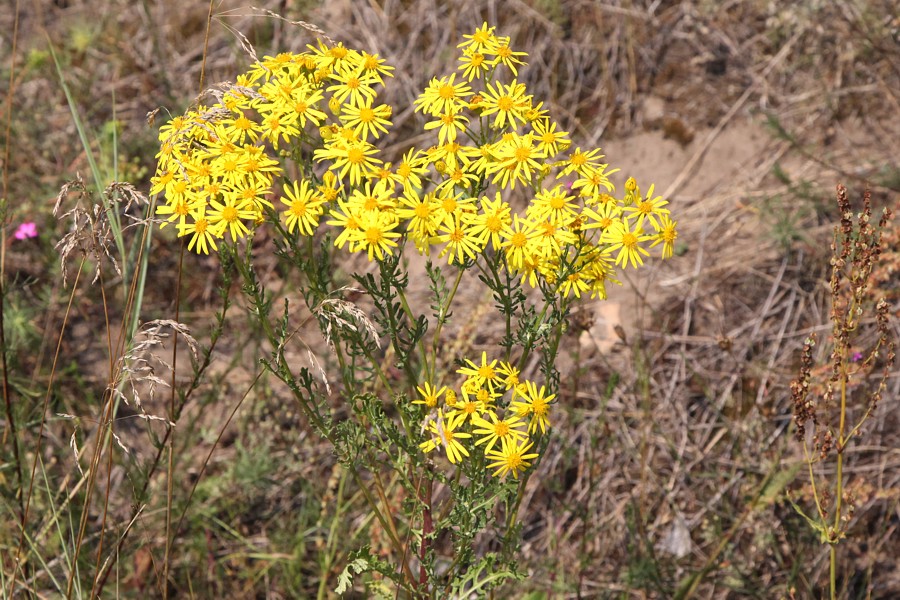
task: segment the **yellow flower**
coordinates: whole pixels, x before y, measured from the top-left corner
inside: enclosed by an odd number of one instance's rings
[[[285,197],[281,197],[281,202],[288,207],[283,213],[288,232],[293,233],[297,228],[301,235],[311,236],[318,225],[319,219],[323,212],[323,199],[317,196],[307,180],[301,180],[299,187],[296,181],[290,186],[284,186]]]
[[[527,56],[527,53],[514,51],[509,48],[509,37],[505,37],[500,40],[501,43],[492,51],[496,57],[489,62],[495,66],[501,64],[509,68],[514,77],[518,75],[517,69],[517,65],[523,65],[527,64],[516,58],[520,56]]]
[[[657,233],[653,242],[649,247],[653,247],[663,242],[663,249],[662,258],[667,259],[672,257],[674,246],[677,235],[676,226],[677,222],[671,220],[668,214],[663,214],[657,227]]]
[[[470,86],[466,82],[454,83],[456,74],[452,73],[449,77],[433,78],[425,89],[414,102],[416,112],[420,111],[436,117],[442,113],[452,112],[464,105],[463,99],[473,94]]]
[[[380,80],[368,73],[364,73],[360,70],[334,74],[330,77],[337,83],[328,87],[327,92],[333,92],[333,99],[342,104],[347,103],[353,106],[363,106],[367,101],[371,102],[376,96],[376,92],[372,86]]]
[[[526,215],[535,221],[547,220],[560,225],[568,225],[577,214],[578,207],[573,196],[567,194],[565,188],[560,184],[550,190],[542,189],[535,195],[531,203],[526,210]]]
[[[439,144],[444,144],[456,140],[457,136],[457,130],[464,132],[468,118],[463,115],[456,109],[450,109],[437,115],[437,120],[427,122],[424,126],[424,130],[438,129],[438,136]]]
[[[402,236],[394,230],[398,222],[386,213],[366,213],[359,216],[359,228],[352,231],[349,237],[352,244],[352,251],[365,250],[371,262],[376,256],[379,261],[383,259],[385,253],[391,254],[391,248],[398,246],[394,239]]]
[[[516,180],[526,185],[530,184],[536,173],[540,171],[542,165],[538,161],[544,158],[543,153],[534,146],[532,133],[523,136],[513,133],[507,141],[494,147],[494,152],[497,160],[489,166],[487,170],[488,174],[496,173],[491,183],[499,183],[503,187],[515,188]]]
[[[379,137],[379,131],[386,134],[391,123],[388,119],[391,114],[391,107],[383,104],[372,109],[372,100],[366,100],[361,106],[343,106],[340,119],[344,126],[352,128],[356,136],[364,140],[371,135],[374,139]]]
[[[498,441],[502,444],[508,440],[521,440],[527,438],[527,434],[519,429],[524,424],[521,417],[514,415],[501,420],[497,416],[494,411],[489,410],[484,412],[491,420],[489,421],[480,416],[476,416],[471,420],[474,426],[473,433],[485,436],[475,442],[475,446],[485,443],[485,454],[489,453]]]
[[[486,82],[486,87],[480,107],[482,116],[496,115],[492,124],[493,128],[502,128],[508,123],[511,128],[517,127],[515,121],[526,122],[525,114],[530,105],[530,101],[525,94],[525,86],[514,80],[508,85],[498,82],[495,89],[490,82]]]
[[[227,228],[233,241],[242,238],[249,232],[243,220],[254,221],[256,216],[256,208],[251,202],[232,196],[226,196],[221,203],[215,199],[211,199],[207,217],[212,231],[216,237],[222,237]]]
[[[663,207],[669,203],[660,196],[653,198],[654,186],[652,184],[645,198],[630,206],[626,206],[624,210],[628,218],[637,217],[636,226],[642,226],[645,220],[649,221],[654,228],[660,230],[660,219],[664,216],[668,216],[670,211]]]
[[[552,157],[569,146],[570,142],[568,138],[568,132],[560,131],[556,131],[558,124],[545,117],[544,117],[536,119],[532,122],[532,126],[537,143],[538,148],[548,157]]]
[[[459,60],[462,64],[457,68],[463,71],[463,76],[470,82],[475,79],[481,79],[488,71],[487,67],[489,63],[487,62],[484,54],[470,48],[463,49],[462,55]]]
[[[472,218],[472,234],[478,237],[479,244],[484,247],[490,242],[495,251],[500,249],[502,244],[501,234],[510,227],[512,222],[511,207],[502,200],[500,192],[495,192],[495,200],[493,201],[486,197],[482,198],[480,202],[481,210],[477,215]]]
[[[530,242],[536,238],[537,234],[534,228],[534,224],[530,220],[520,219],[518,215],[513,215],[513,225],[507,230],[502,233],[504,240],[502,247],[506,251],[507,263],[514,269],[519,269],[523,267],[526,257],[530,252],[529,248]]]
[[[349,172],[350,184],[354,185],[358,184],[364,175],[373,170],[381,161],[371,155],[378,154],[378,149],[365,141],[349,142],[342,142],[336,138],[323,148],[314,151],[314,158],[319,161],[329,160],[333,162],[327,167],[331,170],[340,170],[338,177],[342,180]]]
[[[358,208],[350,205],[341,199],[338,199],[338,208],[330,210],[330,216],[334,218],[326,222],[326,225],[344,228],[335,240],[334,245],[341,249],[349,241],[349,249],[351,252],[355,251],[355,244],[354,240],[361,227],[361,217]]]
[[[493,52],[499,43],[497,38],[493,33],[495,27],[483,22],[483,25],[470,35],[463,35],[464,41],[456,46],[465,50]]]
[[[442,224],[435,239],[436,242],[447,243],[438,257],[448,256],[449,264],[458,263],[463,263],[468,259],[475,259],[477,254],[483,249],[479,243],[479,238],[474,234],[471,224],[465,219],[461,213],[456,213],[451,220],[445,220]]]
[[[434,194],[430,193],[422,197],[413,189],[407,188],[399,199],[401,207],[396,210],[396,214],[400,219],[408,221],[407,230],[418,236],[426,238],[432,236],[437,232],[439,223],[437,218],[440,205],[436,200]]]
[[[526,439],[521,440],[514,440],[504,441],[501,446],[500,450],[496,450],[486,453],[487,458],[493,461],[486,466],[489,469],[497,468],[493,475],[500,477],[504,476],[508,473],[512,473],[513,477],[517,479],[519,471],[523,471],[531,466],[531,461],[539,456],[537,453],[528,453],[533,446],[533,442]]]
[[[488,363],[486,352],[483,351],[481,357],[481,364],[477,364],[470,359],[466,359],[466,365],[458,370],[457,373],[466,375],[472,386],[476,388],[487,387],[492,393],[501,383],[497,367],[498,360],[494,359]]]
[[[572,183],[572,190],[579,190],[579,194],[584,197],[592,197],[601,193],[613,191],[614,187],[608,178],[609,174],[616,171],[605,172],[604,170],[608,165],[604,164],[597,167],[585,166],[578,170],[582,176]]]
[[[418,189],[422,189],[422,182],[420,176],[427,174],[427,167],[424,160],[421,155],[421,151],[411,147],[404,155],[400,163],[396,166],[395,171],[401,183],[405,188],[412,187]]]
[[[586,152],[582,152],[579,146],[570,154],[565,167],[558,173],[557,178],[563,177],[573,172],[584,173],[584,169],[596,169],[602,167],[598,160],[604,157],[600,152],[600,148],[592,149]]]
[[[503,379],[503,383],[507,391],[514,389],[520,384],[519,375],[520,373],[518,368],[510,363],[503,361],[499,361],[496,371]]]
[[[550,427],[549,414],[550,402],[555,398],[555,394],[547,395],[545,386],[538,387],[534,382],[525,381],[525,390],[522,394],[523,399],[512,403],[509,407],[518,413],[520,417],[531,416],[528,432],[533,434],[539,427],[542,434],[546,432],[546,428]]]
[[[420,444],[420,448],[427,453],[433,450],[439,446],[443,446],[450,462],[454,464],[469,456],[469,452],[460,441],[462,439],[471,438],[471,434],[456,430],[465,418],[461,415],[444,417],[439,408],[437,418],[428,422],[427,431],[431,436],[429,440]]]
[[[616,265],[621,264],[627,266],[629,261],[634,268],[644,264],[641,255],[649,256],[648,252],[640,244],[653,238],[652,236],[643,234],[643,230],[637,225],[634,230],[630,228],[629,221],[627,220],[617,221],[604,231],[601,237],[601,242],[609,245],[606,251],[611,252],[618,251],[615,261]]]
[[[417,386],[417,390],[422,397],[413,401],[413,404],[422,404],[429,408],[435,408],[438,404],[442,395],[444,395],[447,390],[446,386],[442,386],[439,390],[429,382],[425,382],[422,386]]]
[[[188,245],[188,250],[191,251],[196,247],[198,253],[209,254],[209,247],[217,251],[217,246],[215,240],[215,236],[208,220],[205,215],[205,207],[201,206],[195,211],[191,212],[192,222],[179,223],[177,226],[179,237],[188,235],[192,235]]]

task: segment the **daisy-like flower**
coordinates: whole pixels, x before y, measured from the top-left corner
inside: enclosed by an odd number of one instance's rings
[[[669,209],[663,207],[669,203],[660,196],[653,197],[654,187],[652,184],[645,198],[637,201],[633,205],[624,207],[625,212],[629,218],[637,217],[636,226],[642,226],[645,220],[649,221],[655,230],[660,230],[660,221],[663,216],[668,216],[670,213]]]
[[[278,163],[266,154],[262,153],[258,155],[247,151],[247,159],[243,167],[247,178],[264,188],[270,187],[272,183],[272,179],[274,175],[281,173],[281,169]],[[259,147],[255,147],[262,151],[263,149]]]
[[[242,144],[246,138],[251,142],[255,142],[258,138],[260,125],[246,117],[243,112],[239,111],[233,118],[228,119],[223,122],[226,135],[235,143]]]
[[[467,82],[454,83],[456,74],[452,73],[449,77],[433,78],[425,89],[414,102],[416,112],[420,111],[435,116],[445,113],[457,111],[460,106],[464,105],[464,99],[474,94]]]
[[[262,137],[271,142],[274,149],[278,150],[280,138],[288,143],[292,137],[299,136],[299,131],[295,125],[291,123],[291,118],[279,113],[273,113],[264,118],[261,129]]]
[[[563,252],[563,248],[567,245],[574,245],[578,239],[575,234],[562,226],[548,220],[539,222],[535,224],[535,230],[537,234],[534,240],[534,249],[546,259],[552,259],[560,256]]]
[[[435,191],[440,191],[444,188],[454,189],[459,188],[465,190],[471,189],[477,184],[479,179],[477,175],[459,166],[454,169],[447,169],[444,174],[445,178],[437,187]]]
[[[665,214],[660,217],[660,221],[657,229],[657,233],[653,242],[649,247],[653,247],[663,242],[663,247],[662,258],[667,259],[673,255],[674,245],[677,235],[676,227],[677,222],[671,220],[668,214]]]
[[[358,207],[352,206],[347,203],[342,199],[338,199],[338,206],[330,211],[330,215],[332,219],[326,222],[327,225],[342,228],[342,230],[335,240],[334,245],[339,248],[343,248],[343,246],[349,242],[349,249],[351,252],[355,251],[355,244],[354,240],[359,232],[362,220]]]
[[[482,26],[476,29],[474,33],[470,35],[466,34],[463,35],[464,41],[459,43],[457,47],[466,50],[470,50],[484,52],[494,52],[499,42],[498,38],[493,34],[495,26],[488,26],[487,22],[483,22]]]
[[[428,170],[427,165],[421,155],[421,151],[411,148],[403,157],[400,163],[396,166],[395,171],[404,187],[412,187],[418,189],[422,189],[422,184],[421,177],[425,175]]]
[[[292,96],[289,105],[290,110],[286,111],[287,115],[294,119],[297,126],[301,128],[305,127],[308,122],[318,127],[327,119],[326,114],[317,108],[318,104],[323,100],[323,92],[319,89],[313,89],[309,90],[305,88],[300,90],[296,90]]]
[[[288,232],[293,233],[297,228],[301,235],[311,236],[318,225],[320,217],[323,213],[323,206],[324,201],[311,186],[308,181],[304,179],[299,183],[295,182],[290,186],[284,186],[285,196],[281,198],[281,202],[288,207],[283,213]]]
[[[566,149],[571,143],[568,137],[568,132],[560,131],[555,130],[558,126],[556,122],[551,121],[549,118],[543,117],[532,121],[532,126],[538,149],[544,153],[547,157],[553,157],[561,151]]]
[[[456,140],[458,131],[464,131],[468,120],[458,109],[452,108],[436,116],[438,120],[427,122],[424,126],[424,130],[438,129],[438,136],[439,144],[443,145],[447,142],[451,142]]]
[[[649,252],[639,244],[650,240],[654,236],[646,235],[638,224],[632,229],[627,219],[615,222],[603,232],[600,242],[609,244],[608,253],[618,251],[615,261],[616,265],[626,266],[630,263],[632,267],[636,268],[644,263],[641,255],[649,256]]]
[[[615,269],[606,257],[599,254],[594,254],[585,269],[591,280],[590,286],[591,294],[591,298],[599,298],[603,300],[607,299],[606,282],[608,281],[621,286],[621,282],[614,277],[615,273]]]
[[[532,221],[525,219],[520,219],[518,215],[514,215],[512,224],[510,228],[502,233],[504,240],[502,247],[506,252],[507,262],[513,269],[518,270],[522,268],[525,262],[526,258],[531,252],[529,248],[531,242],[536,238],[538,234],[535,230],[535,226]]]
[[[484,412],[488,409],[488,403],[494,401],[490,394],[486,389],[475,386],[470,379],[461,388],[463,398],[457,400],[452,411],[448,412],[448,416],[455,416],[460,415],[462,421],[470,421]]]
[[[465,375],[475,388],[486,387],[492,392],[502,384],[497,369],[497,365],[498,361],[495,359],[488,362],[486,352],[483,351],[481,357],[481,363],[477,364],[470,359],[466,359],[466,365],[459,369],[457,373]]]
[[[579,190],[579,195],[586,197],[592,197],[604,192],[609,192],[613,190],[615,186],[608,180],[608,175],[616,171],[605,172],[605,169],[608,165],[603,164],[596,168],[585,166],[578,170],[582,176],[572,183],[572,190]]]
[[[492,52],[496,55],[489,63],[495,66],[501,64],[510,69],[514,77],[518,76],[517,66],[526,65],[523,61],[519,60],[519,56],[527,56],[527,52],[520,52],[511,50],[509,46],[509,37],[504,37],[499,40],[500,42]]]
[[[349,174],[350,184],[355,185],[359,183],[363,175],[375,169],[382,161],[372,156],[378,153],[378,149],[365,141],[344,143],[326,143],[326,148],[315,150],[314,157],[319,162],[326,160],[332,161],[328,168],[332,170],[340,170],[338,177],[342,179]]]
[[[367,102],[371,102],[376,96],[376,92],[373,87],[379,81],[375,77],[358,69],[356,70],[332,74],[331,79],[337,83],[328,87],[327,91],[333,93],[333,97],[340,104],[348,104],[352,106],[363,106]]]
[[[449,264],[457,263],[462,264],[468,259],[475,259],[482,249],[478,237],[473,232],[473,228],[466,218],[460,213],[456,213],[452,219],[443,222],[434,241],[447,244],[438,257],[448,256]]]
[[[478,237],[479,243],[482,247],[486,247],[489,241],[495,250],[500,249],[502,244],[501,233],[512,224],[511,209],[508,203],[503,201],[500,192],[496,192],[494,202],[485,196],[480,200],[481,211],[472,218],[472,234]]]
[[[487,465],[487,469],[497,469],[492,475],[502,477],[511,472],[514,478],[518,480],[518,474],[531,466],[531,461],[539,456],[537,453],[529,453],[533,445],[533,441],[524,439],[520,440],[511,440],[503,442],[499,450],[493,450],[485,454],[491,462]]]
[[[387,119],[391,116],[392,108],[384,103],[373,109],[371,100],[367,100],[361,106],[343,105],[340,119],[344,126],[352,128],[356,136],[363,140],[371,136],[376,139],[380,136],[380,132],[388,134],[388,128],[392,123]]]
[[[205,205],[200,205],[198,209],[191,212],[192,222],[179,223],[177,226],[179,237],[191,235],[187,250],[192,251],[196,247],[198,253],[209,254],[209,247],[216,251],[218,250],[215,239],[215,235],[209,221],[206,217],[205,212]]]
[[[622,209],[616,202],[606,202],[599,205],[596,210],[586,206],[582,210],[582,221],[581,230],[598,229],[604,231],[608,229],[615,223],[621,221]]]
[[[366,181],[364,186],[353,189],[348,199],[348,203],[358,208],[361,214],[379,213],[392,211],[396,205],[391,188],[383,183],[378,182],[373,185],[371,181]]]
[[[432,192],[421,197],[415,189],[407,188],[399,199],[400,206],[395,211],[397,217],[408,222],[407,229],[417,236],[425,238],[431,237],[437,232],[439,223],[437,217],[440,206]]]
[[[222,237],[227,229],[233,241],[244,237],[249,231],[243,220],[254,221],[257,213],[256,208],[251,202],[232,196],[226,196],[221,202],[215,199],[210,200],[207,216],[212,232],[218,237]]]
[[[434,386],[429,382],[425,382],[422,386],[417,386],[417,390],[422,397],[413,401],[413,404],[420,404],[424,405],[428,408],[435,408],[438,404],[442,395],[444,395],[447,390],[446,386],[443,386],[439,389]]]
[[[361,65],[365,74],[370,76],[379,83],[384,84],[382,76],[393,77],[392,71],[394,70],[394,67],[387,65],[384,59],[379,58],[377,54],[370,54],[366,52],[362,52],[361,57]]]
[[[352,251],[365,250],[370,261],[376,258],[380,261],[384,258],[385,253],[390,254],[392,248],[397,246],[395,239],[401,237],[400,233],[394,231],[398,223],[392,216],[386,213],[365,213],[360,215],[359,228],[350,234],[350,240],[353,245]]]
[[[539,427],[543,435],[550,426],[549,415],[550,402],[555,398],[555,394],[546,395],[546,387],[542,385],[539,389],[534,382],[526,381],[524,393],[520,392],[522,395],[522,399],[518,401],[514,401],[509,407],[522,417],[530,416],[529,433],[535,433]]]
[[[427,453],[432,451],[438,447],[443,446],[449,461],[454,464],[462,461],[463,457],[468,457],[469,453],[460,440],[462,439],[471,438],[471,434],[456,430],[464,420],[463,415],[447,415],[446,419],[439,408],[437,418],[428,422],[427,431],[432,437],[418,446]]]
[[[578,207],[573,196],[567,194],[564,186],[560,184],[549,190],[543,189],[535,195],[526,212],[527,216],[536,221],[547,220],[560,225],[565,225],[571,222],[577,214]]]
[[[440,225],[447,224],[448,228],[453,223],[457,215],[465,215],[467,218],[475,213],[474,199],[466,197],[461,194],[453,193],[452,189],[444,188],[437,194],[435,198],[439,205],[436,215],[436,219]]]
[[[459,60],[462,64],[457,68],[463,72],[463,76],[470,82],[476,79],[481,79],[487,73],[489,64],[486,60],[484,53],[468,48],[463,50],[462,55]]]
[[[502,444],[511,440],[522,440],[527,438],[527,434],[519,428],[523,426],[522,418],[516,415],[509,416],[500,420],[494,411],[488,410],[484,414],[488,416],[490,421],[480,416],[476,416],[471,420],[474,427],[473,434],[485,436],[475,442],[476,446],[485,444],[484,453],[489,453],[498,441]]]
[[[507,391],[515,389],[520,383],[519,377],[520,373],[519,369],[514,365],[508,362],[503,361],[499,361],[496,371],[501,378],[504,386]]]
[[[523,136],[513,133],[505,143],[498,144],[494,149],[497,160],[488,167],[488,174],[496,173],[491,183],[500,183],[501,187],[515,188],[516,180],[526,185],[530,184],[536,173],[540,171],[541,167],[539,160],[544,158],[543,154],[534,146],[532,133]]]
[[[486,90],[482,96],[482,101],[479,105],[481,116],[495,115],[492,125],[495,128],[501,128],[508,124],[515,129],[517,120],[522,123],[526,122],[525,114],[530,106],[530,99],[526,96],[524,84],[520,84],[514,79],[509,85],[498,82],[495,89],[490,82],[486,82]]]
[[[582,153],[581,147],[576,147],[567,160],[563,169],[558,173],[557,178],[561,178],[573,172],[583,173],[583,169],[588,168],[592,168],[596,169],[601,168],[602,164],[598,161],[604,157],[600,152],[600,148],[592,149]]]
[[[564,297],[568,297],[573,294],[580,299],[582,293],[588,291],[590,288],[589,282],[582,272],[578,271],[575,271],[562,280],[559,290],[559,293]]]

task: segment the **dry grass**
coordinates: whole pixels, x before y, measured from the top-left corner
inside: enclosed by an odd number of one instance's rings
[[[487,19],[532,56],[522,78],[580,144],[609,146],[613,165],[647,172],[677,211],[684,252],[648,278],[631,282],[611,297],[624,339],[605,340],[597,353],[601,324],[571,334],[554,450],[541,464],[523,503],[523,568],[531,577],[497,597],[519,597],[522,589],[557,597],[671,598],[692,575],[698,577],[694,598],[820,598],[827,575],[827,551],[783,497],[809,503],[809,492],[795,476],[803,455],[791,437],[790,380],[796,376],[799,348],[810,332],[828,336],[827,245],[835,218],[833,186],[839,180],[858,190],[871,181],[875,203],[898,206],[900,124],[900,29],[891,2],[809,2],[784,10],[766,2],[399,1],[347,2],[262,2],[261,7],[320,25],[333,38],[378,53],[398,69],[384,101],[407,106],[431,76],[451,68],[452,53],[443,51]],[[57,0],[21,6],[13,95],[1,95],[13,108],[9,162],[4,164],[9,223],[36,219],[43,233],[40,241],[9,244],[4,253],[8,304],[24,311],[23,342],[14,352],[15,397],[23,401],[46,380],[47,356],[60,325],[65,299],[50,248],[63,232],[49,214],[56,189],[88,166],[46,49],[47,37],[66,58],[65,75],[112,173],[110,122],[116,120],[119,178],[145,184],[156,149],[144,115],[160,106],[177,114],[199,90],[202,63],[206,82],[227,80],[248,60],[229,28],[243,32],[261,54],[300,49],[312,40],[307,31],[228,1],[217,6],[204,61],[207,6],[167,0],[147,2]],[[188,580],[199,597],[306,597],[318,586],[318,557],[339,477],[330,450],[312,438],[274,381],[261,382],[213,452],[173,558],[171,593],[186,598]],[[865,439],[847,451],[849,483],[857,502],[849,538],[841,547],[843,598],[900,597],[898,522],[900,518],[900,378],[894,375]],[[192,486],[223,422],[255,378],[260,345],[236,313],[217,351],[209,382],[186,409],[188,427],[178,432],[180,486]],[[62,348],[68,377],[58,385],[58,412],[77,414],[102,392],[108,357],[87,348],[102,346],[96,291],[84,293]],[[156,478],[120,562],[120,595],[159,594],[153,563],[161,556],[165,480]],[[212,319],[217,278],[210,260],[186,259],[182,321],[201,331]],[[165,234],[154,249],[145,320],[171,317],[178,245]],[[58,479],[75,474],[68,421],[51,421],[44,456]],[[363,543],[379,546],[377,530],[367,538],[365,513],[346,514],[348,537],[328,575],[341,571],[346,552]],[[113,519],[124,528],[132,515],[132,487],[124,468],[110,481]],[[896,229],[877,285],[899,315]],[[417,116],[410,111],[395,114],[391,149],[400,153]],[[493,342],[489,327],[474,323],[459,338],[477,348]],[[778,126],[751,143],[729,132],[765,129],[767,119]],[[136,465],[150,456],[134,423],[132,441]],[[9,503],[13,475],[2,470],[0,490]],[[258,265],[266,278],[278,279],[274,261]],[[1,30],[11,32],[13,13],[0,14]],[[641,163],[660,147],[669,155]],[[0,525],[3,539],[16,531]]]

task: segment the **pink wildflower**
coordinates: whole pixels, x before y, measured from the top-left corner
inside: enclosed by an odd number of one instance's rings
[[[33,222],[24,222],[19,225],[14,234],[14,238],[17,240],[22,240],[37,237],[38,234],[36,224]]]

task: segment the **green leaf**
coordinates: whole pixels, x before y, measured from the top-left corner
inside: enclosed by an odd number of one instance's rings
[[[338,578],[338,586],[335,588],[334,592],[338,594],[345,594],[351,587],[354,574],[359,574],[369,569],[369,562],[361,557],[349,562]],[[355,572],[351,574],[351,570]]]

